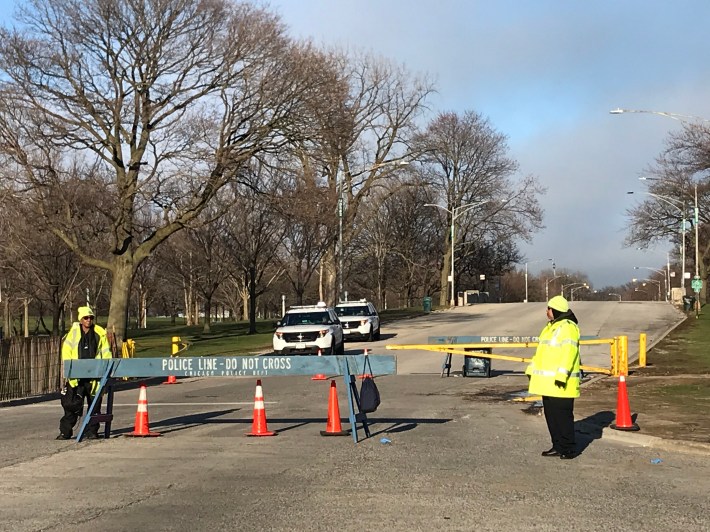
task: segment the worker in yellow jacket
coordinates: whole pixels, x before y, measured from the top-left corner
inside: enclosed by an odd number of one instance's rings
[[[105,329],[94,323],[95,315],[91,308],[87,306],[78,307],[77,315],[80,322],[74,322],[71,328],[63,339],[61,351],[62,360],[91,359],[111,358],[111,351]],[[99,382],[94,379],[69,379],[65,384],[61,392],[61,404],[65,413],[60,421],[58,440],[66,440],[71,438],[73,429],[77,421],[83,414],[84,399],[86,399],[89,408],[98,389]],[[98,439],[99,422],[90,422],[86,427],[85,439]],[[99,413],[101,405],[101,398],[99,398],[94,409],[93,413]]]
[[[526,370],[529,379],[529,393],[542,396],[544,413],[553,446],[541,454],[547,457],[559,457],[563,459],[571,459],[577,457],[574,426],[574,399],[580,396],[580,356],[579,345],[580,335],[577,318],[570,309],[567,300],[561,296],[555,296],[549,300],[547,307],[548,323],[539,335],[538,347],[532,360]]]

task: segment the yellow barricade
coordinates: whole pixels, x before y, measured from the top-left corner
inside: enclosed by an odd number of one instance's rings
[[[517,343],[468,343],[446,344],[386,344],[386,350],[421,350],[468,356],[473,354],[466,349],[500,349],[523,348],[537,348],[537,342],[521,342]],[[610,368],[604,368],[585,365],[579,367],[584,371],[616,376],[623,374],[628,374],[628,336],[620,336],[615,338],[603,339],[580,340],[580,345],[610,345]],[[476,352],[474,356],[482,358],[487,358],[526,363],[530,362],[532,358],[518,357],[493,353],[486,353]]]

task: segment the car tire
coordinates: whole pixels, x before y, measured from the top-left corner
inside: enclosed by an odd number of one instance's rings
[[[344,344],[345,342],[344,337],[340,344],[339,348],[337,352],[338,355],[343,356],[345,353]]]
[[[381,328],[378,328],[376,333],[375,336],[375,340],[377,340],[379,341],[381,337]]]

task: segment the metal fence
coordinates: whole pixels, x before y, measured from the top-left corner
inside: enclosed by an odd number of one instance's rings
[[[28,338],[11,338],[0,341],[0,401],[25,398],[32,396],[56,392],[60,390],[62,378],[62,369],[60,349],[61,337],[30,337]]]

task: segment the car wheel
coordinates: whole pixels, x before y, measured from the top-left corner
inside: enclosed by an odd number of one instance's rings
[[[344,337],[343,340],[342,340],[339,348],[337,354],[341,356],[342,356],[345,354],[344,345]]]
[[[382,329],[378,328],[376,333],[375,336],[375,340],[380,340],[381,336],[381,330]]]
[[[326,354],[331,355],[335,355],[336,353],[336,342],[334,338],[333,340],[330,348],[330,352]]]

